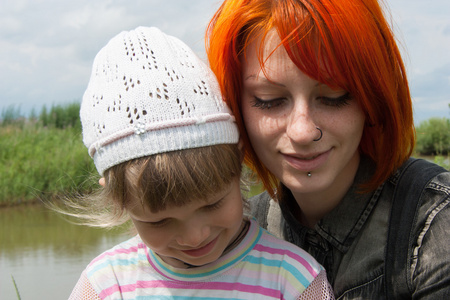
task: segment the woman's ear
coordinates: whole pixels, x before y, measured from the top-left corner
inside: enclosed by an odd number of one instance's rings
[[[105,187],[105,178],[103,177],[99,179],[99,184],[103,187]]]

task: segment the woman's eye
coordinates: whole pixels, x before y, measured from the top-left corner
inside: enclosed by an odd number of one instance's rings
[[[348,105],[351,98],[351,97],[350,93],[347,93],[343,95],[338,97],[333,98],[331,97],[319,97],[319,100],[325,105],[339,108]]]
[[[255,96],[252,102],[252,107],[255,107],[261,109],[270,109],[282,105],[284,101],[284,98],[278,98],[267,100],[263,100]]]

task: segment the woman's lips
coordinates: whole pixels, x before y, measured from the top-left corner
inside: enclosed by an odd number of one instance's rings
[[[204,246],[203,246],[199,248],[188,250],[180,250],[184,253],[190,256],[195,257],[200,257],[205,255],[209,253],[214,247],[218,239],[218,237],[216,237],[216,238]]]
[[[281,153],[288,164],[292,167],[300,171],[307,172],[313,171],[319,167],[326,162],[331,152],[331,148],[330,150],[321,153],[306,155],[302,155],[294,153]]]

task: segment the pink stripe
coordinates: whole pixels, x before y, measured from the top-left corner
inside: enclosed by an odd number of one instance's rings
[[[185,290],[189,289],[200,290],[209,290],[232,291],[237,291],[256,294],[257,295],[263,295],[277,298],[281,299],[281,295],[280,291],[259,286],[254,286],[237,283],[215,282],[198,285],[192,284],[194,285],[177,284],[176,282],[159,280],[157,281],[139,281],[135,284],[131,284],[122,286],[115,285],[103,290],[99,295],[101,298],[109,296],[117,292],[123,293],[132,292],[137,289],[156,288],[178,289]]]
[[[188,118],[175,120],[166,121],[162,121],[158,123],[152,124],[144,124],[145,128],[145,131],[151,131],[164,129],[172,127],[183,126],[187,126],[191,125],[217,121],[225,121],[230,120],[234,122],[234,117],[228,113],[216,113],[216,114],[207,116],[199,117]],[[104,147],[122,138],[135,134],[135,130],[134,127],[129,127],[108,136],[93,144],[89,146],[88,152],[92,158],[99,148]]]
[[[135,252],[137,252],[140,247],[141,249],[142,244],[141,243],[137,246],[139,247],[134,246],[126,249],[121,248],[113,251],[109,251],[102,254],[96,258],[91,262],[91,264],[103,259],[103,258],[108,256],[109,257],[114,256],[120,254],[127,254]]]
[[[308,261],[303,257],[295,253],[285,249],[276,249],[258,244],[253,248],[256,250],[261,252],[265,252],[273,254],[286,255],[299,262],[308,270],[311,275],[315,278],[318,274],[314,269],[309,261]]]
[[[117,292],[121,292],[121,287],[116,284],[116,285],[113,286],[103,290],[101,292],[99,295],[100,298],[103,299]]]
[[[167,286],[165,281],[138,281],[136,282],[137,283],[120,286],[116,284],[110,287],[105,289],[101,292],[99,296],[101,297],[105,297],[110,296],[116,292],[120,292],[121,294],[135,291],[136,289],[155,288]],[[161,284],[156,284],[158,283],[163,283]]]
[[[160,268],[158,267],[154,264],[152,259],[150,257],[151,254],[149,252],[147,247],[145,247],[145,252],[147,257],[147,261],[149,262],[153,269],[155,271],[160,275],[163,277],[166,277],[166,275],[158,269]]]

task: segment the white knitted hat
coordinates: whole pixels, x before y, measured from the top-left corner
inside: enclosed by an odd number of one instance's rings
[[[156,28],[139,27],[134,30],[121,33],[113,38],[95,57],[91,77],[81,105],[80,114],[83,130],[83,141],[86,145],[100,175],[109,168],[120,163],[137,158],[165,152],[221,144],[234,144],[238,142],[238,130],[233,117],[222,99],[217,80],[212,72],[193,52],[189,47],[176,38],[167,35]]]

